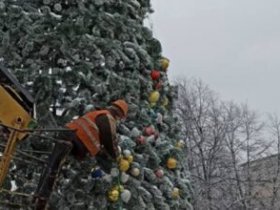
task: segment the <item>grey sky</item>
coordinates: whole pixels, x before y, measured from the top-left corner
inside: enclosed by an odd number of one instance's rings
[[[152,0],[153,7],[155,11],[151,18],[152,25],[154,30],[154,35],[162,42],[164,55],[170,58],[172,62],[169,71],[169,76],[171,80],[179,76],[184,75],[190,77],[199,77],[214,90],[219,93],[222,99],[232,99],[237,102],[247,102],[249,106],[261,112],[276,112],[280,115],[280,0],[274,0],[174,0]]]

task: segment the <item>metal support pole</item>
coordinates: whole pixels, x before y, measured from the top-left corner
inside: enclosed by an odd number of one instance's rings
[[[19,132],[16,130],[12,130],[9,136],[8,142],[7,143],[3,154],[1,159],[0,166],[0,191],[2,187],[7,174],[9,169],[10,163],[13,157],[13,155],[15,152],[18,139]],[[20,129],[23,123],[21,118],[19,118],[16,120],[15,127],[16,128]]]

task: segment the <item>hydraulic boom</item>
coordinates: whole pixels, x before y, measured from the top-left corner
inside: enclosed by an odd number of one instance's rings
[[[13,157],[18,142],[26,137],[28,133],[19,131],[22,129],[27,129],[32,120],[34,112],[34,101],[32,97],[20,84],[16,79],[14,75],[1,65],[0,67],[0,123],[10,128],[15,128],[13,129],[9,129],[9,137],[6,144],[4,151],[0,160],[0,192],[3,185],[6,176],[8,172],[10,163]]]

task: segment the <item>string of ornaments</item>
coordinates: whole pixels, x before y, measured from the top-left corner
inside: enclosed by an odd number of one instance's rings
[[[143,180],[143,176],[148,174],[155,183],[164,181],[165,170],[175,170],[178,165],[177,159],[172,155],[166,159],[165,165],[159,166],[152,170],[143,166],[138,160],[144,159],[142,154],[136,154],[133,150],[119,148],[120,154],[121,154],[118,159],[116,167],[112,169],[110,175],[104,175],[100,168],[95,168],[92,172],[92,178],[97,179],[104,177],[112,180],[112,184],[107,193],[108,202],[119,204],[119,209],[124,210],[121,203],[127,204],[133,196],[128,182],[138,180]],[[159,127],[163,124],[163,115],[158,111],[157,107],[160,106],[162,110],[166,110],[169,104],[169,99],[165,96],[162,97],[160,93],[164,87],[164,83],[161,79],[163,74],[166,74],[169,65],[169,61],[166,57],[159,60],[160,66],[160,70],[152,69],[149,74],[153,84],[153,90],[149,93],[148,101],[150,104],[150,117],[155,119],[155,125],[151,124],[143,128],[142,132],[135,128],[130,132],[132,137],[135,139],[136,147],[144,147],[148,145],[155,145],[160,135]],[[180,189],[172,184],[169,189],[170,195],[169,197],[175,200],[180,198]],[[184,142],[181,140],[176,143],[175,148],[180,149],[184,147]]]
[[[160,93],[160,89],[162,88],[163,84],[161,80],[160,81],[161,74],[159,70],[152,70],[150,74],[152,81],[153,79],[154,86],[153,84],[154,89],[149,95],[149,100],[151,108],[155,107],[159,100],[161,96]],[[170,156],[166,161],[166,165],[167,169],[172,170],[176,169],[177,167],[177,159],[174,157]],[[160,61],[160,66],[165,74],[167,70],[169,65],[169,60],[166,58],[162,58]],[[178,199],[180,196],[180,190],[178,187],[174,187],[171,191],[171,198],[174,199]],[[154,127],[150,126],[145,128],[145,134],[149,136],[153,135],[157,132],[152,128]],[[155,170],[155,174],[157,178],[161,179],[164,175],[164,170],[161,168],[159,168]],[[160,105],[166,109],[169,104],[169,100],[165,95]],[[184,141],[180,140],[176,143],[175,147],[178,149],[182,149],[184,146]],[[157,124],[161,124],[163,119],[162,115],[158,112],[156,120]],[[141,136],[139,140],[143,141],[143,137]]]
[[[160,80],[161,74],[159,70],[152,70],[150,76],[154,83],[154,88],[156,89],[152,91],[149,96],[149,100],[151,107],[154,107],[159,100],[160,99],[160,95],[159,90],[161,87],[161,85],[158,85],[162,83]],[[167,159],[166,165],[168,169],[175,169],[177,166],[177,161],[175,158],[171,157]],[[160,65],[162,70],[166,73],[169,66],[169,59],[168,59],[164,57],[160,59]],[[155,131],[151,126],[145,128],[145,133],[149,136],[154,134],[156,132]],[[168,106],[169,102],[167,97],[165,96],[162,103],[162,106],[166,108]],[[162,120],[162,117],[160,113],[158,113],[157,116],[157,123],[159,123],[160,124]]]
[[[159,101],[159,99],[162,99],[160,105],[163,110],[166,111],[169,104],[169,99],[165,96],[161,96],[160,92],[164,92],[165,91],[161,91],[164,87],[164,82],[160,80],[160,71],[156,70],[152,70],[151,73],[151,77],[154,83],[154,90],[150,95],[149,99],[151,107],[153,108],[156,106]],[[167,159],[165,167],[170,170],[175,170],[177,167],[177,162],[176,158],[171,156]],[[163,74],[166,74],[169,64],[169,60],[166,58],[162,58],[160,61],[161,70],[163,71]],[[171,196],[174,200],[175,199],[179,198],[179,188],[174,187],[171,192]],[[155,173],[156,177],[160,179],[163,178],[164,174],[164,169],[160,168],[155,171]],[[147,128],[146,127],[145,134],[149,136],[153,135],[157,132],[151,128],[153,127],[151,126]],[[157,112],[157,116],[156,120],[157,124],[161,124],[163,119],[162,114],[158,113]]]

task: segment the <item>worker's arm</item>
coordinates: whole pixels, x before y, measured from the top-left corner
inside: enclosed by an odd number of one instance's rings
[[[99,130],[100,144],[104,146],[106,150],[113,159],[116,159],[118,154],[117,142],[116,131],[116,120],[110,115],[105,115],[105,114],[97,117],[96,122],[97,127],[98,125]]]

